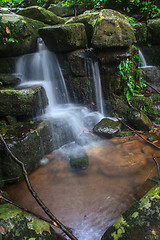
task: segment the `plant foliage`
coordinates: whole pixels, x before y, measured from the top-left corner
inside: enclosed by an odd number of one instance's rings
[[[138,69],[136,71],[136,76],[134,77],[135,74],[133,74],[133,68],[134,64],[133,61],[127,58],[127,59],[121,62],[118,67],[119,69],[119,73],[121,77],[123,88],[124,95],[128,104],[131,106],[130,97],[130,95],[134,96],[140,93],[141,89],[144,87],[146,87],[146,85],[143,81],[142,76],[142,70]],[[136,78],[138,79],[135,79]]]

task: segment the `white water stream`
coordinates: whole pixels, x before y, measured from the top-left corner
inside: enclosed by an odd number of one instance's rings
[[[91,62],[91,67],[96,90],[97,112],[92,112],[87,108],[83,106],[72,104],[69,99],[69,95],[67,89],[64,78],[57,59],[55,54],[47,50],[43,43],[44,42],[39,42],[39,51],[36,53],[22,56],[19,60],[17,64],[17,73],[22,75],[22,80],[21,87],[29,87],[37,85],[39,86],[43,86],[46,92],[49,102],[48,106],[45,110],[43,115],[38,117],[42,120],[64,119],[70,127],[71,132],[76,142],[77,138],[79,143],[83,146],[92,142],[92,136],[89,132],[94,126],[97,123],[104,117],[103,105],[102,101],[101,84],[100,75],[98,66],[96,62]]]

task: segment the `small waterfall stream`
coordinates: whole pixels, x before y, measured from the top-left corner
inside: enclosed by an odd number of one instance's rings
[[[103,118],[104,111],[103,109],[100,76],[98,64],[97,62],[91,62],[91,67],[94,80],[95,84],[97,104],[97,112],[91,112],[90,110],[83,106],[72,104],[69,99],[69,95],[67,89],[64,78],[57,59],[55,54],[47,50],[43,42],[39,41],[39,51],[36,53],[22,56],[19,60],[17,64],[17,73],[23,76],[22,80],[21,87],[29,87],[37,85],[43,86],[46,92],[48,99],[49,104],[45,110],[44,114],[38,117],[38,119],[43,120],[54,120],[52,119],[60,120],[64,119],[67,124],[67,131],[71,131],[75,142],[83,146],[92,142],[94,138],[92,136],[89,132],[93,127],[97,123]],[[56,141],[54,133],[54,128],[50,127],[54,137],[54,141]],[[61,147],[63,144],[58,142],[57,146]],[[57,135],[57,142],[59,141]],[[73,141],[73,139],[70,140]]]

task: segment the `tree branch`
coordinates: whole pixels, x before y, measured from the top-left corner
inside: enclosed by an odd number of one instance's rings
[[[0,133],[0,139],[2,142],[6,150],[9,155],[21,168],[25,179],[26,184],[28,188],[28,189],[39,205],[43,210],[49,217],[54,223],[54,225],[61,229],[70,239],[74,240],[78,240],[69,230],[69,229],[62,224],[51,212],[49,209],[43,202],[39,197],[37,193],[34,190],[31,184],[30,183],[27,172],[25,168],[24,163],[19,160],[19,159],[15,157],[8,147],[4,139]]]

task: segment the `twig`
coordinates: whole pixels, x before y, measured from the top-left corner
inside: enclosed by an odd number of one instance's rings
[[[27,172],[25,168],[24,163],[19,160],[19,159],[15,157],[8,147],[4,139],[0,133],[0,139],[4,145],[4,148],[5,146],[7,152],[12,159],[22,168],[22,170],[28,189],[39,205],[43,210],[49,217],[54,223],[54,225],[60,228],[70,239],[74,240],[78,240],[59,220],[54,216],[48,208],[39,197],[32,187],[32,185],[30,183]]]
[[[145,84],[149,86],[151,88],[156,92],[159,94],[160,94],[160,92],[147,82],[145,80]]]
[[[159,147],[153,143],[146,139],[138,133],[139,132],[133,129],[121,120],[113,113],[112,113],[120,122],[132,131],[145,141],[150,144],[154,146],[155,147],[160,150],[160,147]]]
[[[155,157],[154,158],[154,153],[152,156],[154,161],[155,161],[157,167],[158,177],[160,180],[160,174],[159,165]]]

